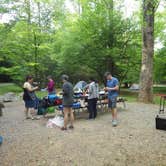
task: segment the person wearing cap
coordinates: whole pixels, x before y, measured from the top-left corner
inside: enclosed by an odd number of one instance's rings
[[[112,113],[112,126],[115,127],[116,127],[118,123],[117,120],[117,108],[116,110],[117,100],[119,87],[119,83],[118,79],[112,76],[110,72],[106,72],[105,74],[106,80],[107,78],[106,87],[104,89],[107,93],[108,91],[108,106],[109,108]]]
[[[48,81],[47,87],[48,95],[55,94],[55,83],[51,76],[49,76],[47,77]]]
[[[67,130],[68,120],[68,115],[70,115],[70,124],[69,129],[73,129],[74,115],[72,109],[72,108],[74,101],[74,96],[73,85],[68,81],[69,77],[66,75],[62,75],[62,79],[63,85],[62,89],[63,91],[63,98],[62,102],[64,110],[64,127],[60,128],[63,130]]]

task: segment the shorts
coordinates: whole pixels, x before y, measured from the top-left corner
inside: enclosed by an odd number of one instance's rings
[[[116,108],[117,102],[117,97],[112,97],[114,98],[108,98],[108,108],[112,108],[110,109]]]
[[[69,105],[63,105],[63,107],[68,108],[72,108],[73,106],[73,104]]]
[[[28,108],[35,108],[35,101],[33,100],[26,100],[24,101],[25,103],[25,107]]]

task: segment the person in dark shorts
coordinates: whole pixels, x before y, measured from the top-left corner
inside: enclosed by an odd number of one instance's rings
[[[67,130],[68,119],[68,115],[70,115],[70,124],[69,129],[73,129],[74,115],[72,110],[72,106],[74,102],[74,96],[73,85],[68,81],[69,77],[66,75],[62,75],[62,79],[63,85],[62,89],[63,91],[63,98],[62,102],[64,110],[64,127],[60,128],[63,130]]]
[[[108,106],[112,113],[112,126],[115,126],[113,127],[117,126],[118,122],[117,121],[117,108],[116,110],[117,100],[119,87],[119,83],[118,79],[112,76],[110,72],[106,72],[105,74],[106,80],[107,78],[106,87],[103,89],[108,92]]]
[[[33,77],[30,75],[26,77],[26,81],[23,86],[24,93],[23,94],[23,99],[25,103],[25,113],[26,119],[32,118],[30,119],[36,119],[36,117],[34,116],[36,104],[36,97],[35,92],[38,88],[38,86],[34,87],[32,85],[33,81]]]

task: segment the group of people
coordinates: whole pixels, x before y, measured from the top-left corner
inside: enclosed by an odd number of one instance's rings
[[[60,129],[63,130],[67,130],[68,122],[69,120],[70,122],[69,129],[74,129],[73,122],[74,124],[74,115],[72,109],[72,108],[74,101],[74,94],[73,87],[72,83],[69,82],[69,77],[66,75],[62,75],[61,79],[63,83],[62,90],[63,97],[62,101],[64,116],[64,126]],[[118,79],[112,76],[110,72],[106,72],[105,75],[106,80],[106,85],[104,89],[104,91],[108,93],[108,107],[112,113],[112,126],[116,127],[118,123],[117,118],[117,111],[116,107],[117,99],[118,95],[119,85]],[[35,99],[36,97],[34,92],[40,88],[37,86],[33,86],[33,77],[31,76],[26,76],[26,81],[23,86],[24,92],[23,99],[25,103],[25,111],[26,119],[36,119],[35,112]],[[88,102],[89,120],[94,119],[97,117],[97,101],[99,97],[99,88],[98,84],[95,80],[94,78],[90,78],[90,82],[86,88],[86,93],[88,93]],[[55,84],[51,76],[47,76],[48,80],[47,88],[48,94],[55,94]]]

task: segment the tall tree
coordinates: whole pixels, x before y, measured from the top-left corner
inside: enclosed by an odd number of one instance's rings
[[[156,9],[159,3],[159,0],[143,0],[143,16],[142,35],[142,63],[140,75],[140,86],[139,97],[139,101],[147,103],[151,103],[153,100],[153,64],[154,46],[154,18]]]

